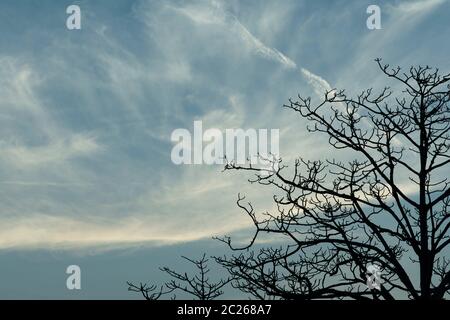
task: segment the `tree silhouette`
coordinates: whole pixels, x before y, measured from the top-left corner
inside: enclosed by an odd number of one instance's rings
[[[228,163],[224,170],[245,170],[256,174],[252,182],[272,187],[280,194],[273,197],[278,212],[257,214],[250,203],[244,203],[245,197],[238,195],[237,205],[251,218],[256,229],[252,241],[244,248],[235,248],[229,237],[219,239],[235,250],[245,250],[230,257],[217,257],[216,260],[228,270],[234,279],[233,286],[258,298],[303,299],[395,299],[399,298],[422,299],[444,299],[450,290],[449,227],[450,229],[448,166],[450,162],[449,122],[450,74],[443,75],[427,66],[411,67],[407,72],[382,64],[380,59],[375,59],[382,73],[404,89],[396,96],[388,86],[375,95],[372,89],[365,90],[355,98],[348,97],[344,91],[333,90],[324,93],[323,102],[312,106],[311,99],[300,96],[285,106],[310,122],[309,132],[327,134],[330,146],[355,154],[355,159],[347,163],[335,160],[313,161],[297,159],[292,168],[284,165],[281,159],[272,160],[272,170]],[[251,251],[260,234],[284,235],[285,242],[278,248],[271,247]]]
[[[168,291],[164,291],[164,285],[159,288],[155,285],[150,285],[143,283],[138,284],[140,285],[136,285],[130,282],[127,282],[128,287],[128,291],[137,292],[137,293],[141,293],[143,297],[147,300],[157,300],[163,296],[164,294],[171,293]]]
[[[155,285],[142,284],[136,285],[130,282],[127,282],[130,291],[141,293],[146,300],[158,300],[163,296],[177,291],[181,291],[199,300],[214,300],[223,294],[223,289],[230,281],[230,279],[221,279],[216,282],[211,282],[209,276],[210,270],[208,266],[209,260],[204,253],[201,259],[196,260],[185,257],[181,257],[193,264],[197,270],[197,274],[193,275],[188,275],[188,273],[179,273],[167,267],[160,268],[160,270],[168,274],[172,279],[159,288]],[[173,300],[177,297],[173,296]]]

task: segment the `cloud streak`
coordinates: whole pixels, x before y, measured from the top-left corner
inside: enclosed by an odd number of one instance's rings
[[[210,6],[204,4],[184,7],[179,7],[167,6],[171,9],[187,17],[197,24],[204,25],[214,24],[224,26],[238,37],[250,48],[259,55],[263,57],[279,63],[287,68],[293,69],[297,68],[296,63],[279,51],[266,45],[256,37],[240,22],[236,16],[226,10],[221,2],[217,1],[212,1]]]

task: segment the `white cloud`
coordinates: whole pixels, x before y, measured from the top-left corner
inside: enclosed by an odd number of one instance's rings
[[[8,99],[2,101],[3,118],[29,123],[24,130],[15,123],[7,123],[12,134],[0,142],[0,157],[6,170],[0,181],[0,190],[4,192],[0,220],[0,248],[76,248],[100,245],[120,246],[141,243],[149,244],[188,241],[232,232],[251,226],[251,221],[235,206],[236,192],[244,192],[262,211],[272,205],[271,191],[246,184],[246,176],[235,173],[221,173],[221,167],[177,167],[170,162],[170,144],[166,143],[174,126],[190,124],[200,115],[207,126],[223,128],[248,127],[264,128],[275,124],[273,115],[285,97],[284,84],[278,86],[283,98],[273,98],[255,85],[254,92],[237,90],[232,85],[241,78],[223,75],[215,79],[215,70],[202,71],[202,59],[208,56],[206,43],[214,37],[217,30],[235,45],[231,49],[228,42],[216,41],[214,56],[222,54],[227,68],[243,69],[239,76],[249,83],[256,82],[245,73],[245,64],[254,60],[257,70],[262,59],[252,59],[255,54],[267,60],[271,68],[274,64],[279,73],[263,81],[275,84],[285,80],[284,75],[297,68],[296,63],[278,50],[260,40],[234,16],[218,4],[184,5],[176,9],[161,1],[163,9],[138,11],[138,18],[146,28],[147,43],[142,43],[141,51],[152,52],[152,57],[134,55],[107,27],[101,27],[88,38],[95,46],[82,47],[67,40],[52,44],[51,59],[46,60],[45,76],[38,73],[39,66],[25,59],[4,58],[8,63],[0,64],[1,94]],[[68,111],[47,96],[42,89],[60,82],[70,85],[78,99],[70,111],[89,120],[94,119],[109,126],[95,128],[93,132],[75,129],[81,125],[59,116]],[[309,144],[290,131],[287,153],[293,154],[296,146]],[[323,84],[325,80],[303,69],[312,86]],[[287,112],[275,120],[281,125],[292,119],[292,115]],[[176,19],[167,21],[163,10],[179,13]],[[229,56],[250,58],[242,62],[225,60]],[[189,41],[184,42],[180,32],[189,33]],[[155,147],[149,138],[157,139],[162,145]],[[180,21],[179,14],[187,17],[192,22]],[[291,83],[290,91],[297,90],[296,83]],[[85,158],[98,163],[86,165]],[[185,110],[187,106],[200,109],[195,111]],[[83,59],[88,61],[89,68],[84,68]]]
[[[408,15],[411,19],[413,15],[421,15],[426,14],[432,10],[436,9],[439,5],[443,4],[447,0],[419,0],[417,1],[403,1],[397,4],[398,5],[393,5],[389,4],[389,8],[393,11],[394,14]]]
[[[37,74],[31,65],[23,63],[14,58],[2,56],[0,61],[0,90],[2,110],[7,117],[3,123],[3,129],[8,129],[8,134],[0,138],[0,158],[12,166],[24,168],[37,165],[48,165],[67,160],[74,157],[89,155],[101,149],[94,137],[84,133],[71,133],[59,124],[48,110],[36,90],[45,80]],[[36,145],[25,142],[31,140],[36,136],[41,137],[44,142]],[[16,124],[23,125],[16,128]]]
[[[319,76],[303,68],[301,68],[301,72],[308,82],[313,88],[317,96],[322,97],[323,97],[325,93],[332,90],[331,86],[330,85],[326,80]]]
[[[0,227],[0,249],[17,249],[24,248],[31,249],[35,248],[80,249],[89,247],[106,246],[112,248],[126,245],[147,244],[153,245],[170,244],[197,240],[207,237],[211,237],[211,229],[195,229],[175,235],[173,229],[179,227],[175,224],[165,223],[157,224],[147,218],[140,219],[135,217],[124,218],[107,223],[95,217],[87,218],[56,216],[51,216],[43,214],[33,214],[23,218],[2,219]],[[214,228],[218,234],[230,232],[235,229],[234,226],[221,225]]]
[[[232,14],[224,9],[222,3],[214,0],[209,7],[206,3],[182,7],[167,6],[177,12],[184,15],[189,18],[194,22],[198,24],[216,24],[224,26],[238,37],[250,48],[256,53],[268,59],[278,62],[288,68],[296,68],[297,64],[275,48],[271,48],[263,43],[256,37]]]
[[[81,134],[76,134],[68,138],[62,139],[57,139],[43,146],[34,146],[16,145],[8,144],[3,141],[0,141],[0,158],[8,161],[13,165],[21,168],[22,169],[42,165],[51,165],[65,161],[75,157],[90,155],[100,150],[101,148],[96,142],[94,138]]]

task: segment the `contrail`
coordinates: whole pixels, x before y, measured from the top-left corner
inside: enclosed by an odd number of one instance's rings
[[[177,7],[169,6],[167,7],[187,17],[197,24],[209,24],[222,25],[235,34],[251,48],[257,54],[265,58],[279,63],[284,67],[288,69],[299,69],[296,63],[291,59],[275,48],[272,48],[268,46],[250,32],[239,20],[236,16],[224,9],[222,4],[218,1],[213,1],[211,6],[205,7]],[[315,93],[321,96],[327,91],[331,91],[331,87],[327,81],[319,76],[304,68],[300,68],[301,74],[314,89]]]

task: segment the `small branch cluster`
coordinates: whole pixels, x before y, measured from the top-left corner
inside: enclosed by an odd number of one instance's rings
[[[182,257],[196,267],[198,273],[192,276],[185,272],[183,274],[166,267],[159,269],[169,275],[172,279],[160,287],[153,285],[141,284],[137,285],[127,282],[130,291],[141,293],[146,300],[157,300],[166,295],[179,291],[183,292],[191,296],[195,299],[204,300],[212,300],[217,298],[223,294],[223,288],[230,282],[230,278],[226,279],[221,279],[216,282],[212,282],[209,277],[210,270],[208,266],[208,259],[204,253],[201,259],[195,260],[186,257]]]

